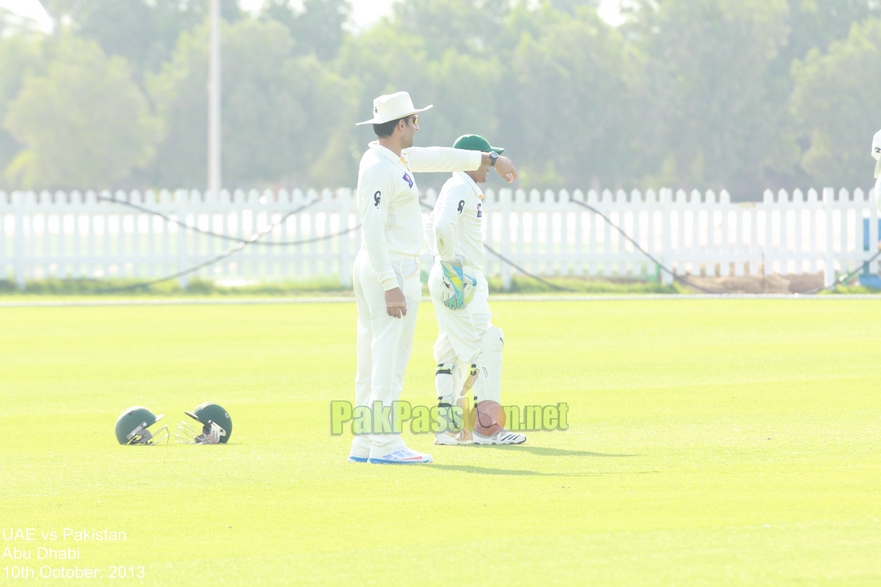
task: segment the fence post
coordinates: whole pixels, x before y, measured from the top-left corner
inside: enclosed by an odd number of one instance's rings
[[[13,196],[15,215],[14,243],[13,247],[14,253],[14,266],[15,282],[19,290],[25,290],[26,286],[25,271],[24,246],[24,212],[25,194],[20,191],[15,191]]]
[[[874,187],[867,193],[866,204],[869,209],[869,251],[871,255],[877,250],[879,239],[879,231],[878,208],[876,204],[875,193]],[[866,266],[869,273],[877,275],[881,266],[881,262],[876,259],[873,263]]]
[[[834,188],[823,188],[823,199],[826,218],[826,244],[825,259],[824,282],[825,287],[831,287],[835,282],[834,261],[833,238],[833,218]]]
[[[177,204],[178,219],[180,223],[177,228],[178,232],[178,271],[181,272],[187,270],[187,229],[182,225],[186,224],[188,192],[184,190],[178,190],[176,194]],[[186,290],[188,286],[189,274],[184,274],[179,277],[179,285],[181,289]]]
[[[511,251],[510,232],[509,226],[511,213],[511,207],[512,193],[510,189],[501,189],[499,193],[499,200],[501,212],[501,239],[500,246],[502,255],[510,260]],[[510,290],[512,277],[510,264],[502,261],[501,268],[502,289],[506,291]]]
[[[349,234],[344,234],[339,237],[339,279],[341,287],[350,288],[352,285],[352,263],[350,257],[350,247]],[[352,195],[352,190],[343,188],[338,190],[339,219],[339,232],[345,232],[349,227],[349,223],[350,207]]]
[[[662,188],[659,193],[662,222],[662,254],[660,260],[663,266],[672,271],[672,265],[670,262],[672,255],[672,250],[671,241],[672,237],[671,228],[672,202],[672,190],[668,188]],[[665,271],[661,271],[661,283],[664,285],[672,285],[674,280],[672,275]]]

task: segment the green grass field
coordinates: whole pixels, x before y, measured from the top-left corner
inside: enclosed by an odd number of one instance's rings
[[[433,466],[395,467],[346,463],[350,436],[330,436],[329,401],[353,398],[355,304],[50,308],[0,308],[0,523],[3,533],[0,585],[110,583],[114,565],[145,576],[120,582],[139,585],[697,585],[880,585],[881,579],[881,316],[876,301],[666,300],[662,301],[504,302],[493,303],[494,321],[506,331],[503,402],[517,405],[569,403],[569,431],[531,433],[527,444],[515,447],[434,447],[432,435],[406,436],[410,446],[434,454]],[[127,407],[140,404],[162,413],[172,432],[187,410],[208,399],[227,407],[236,425],[229,446],[120,447],[113,434],[115,419]],[[434,399],[431,347],[436,330],[431,306],[423,303],[403,399],[430,405]],[[62,541],[64,528],[126,531],[125,542]],[[100,568],[102,581],[38,579],[42,568]],[[38,560],[39,548],[77,549],[77,560]],[[35,528],[32,542],[12,533]],[[34,579],[11,578],[30,569]],[[31,552],[30,560],[14,559],[15,553]],[[57,542],[41,537],[58,531]]]

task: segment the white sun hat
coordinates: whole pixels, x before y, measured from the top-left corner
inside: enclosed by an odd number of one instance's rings
[[[433,104],[421,109],[416,109],[408,92],[403,91],[392,94],[380,96],[374,100],[373,112],[374,116],[371,120],[356,123],[356,125],[381,124],[416,114],[432,108]]]
[[[874,177],[877,178],[881,177],[881,131],[877,132],[873,139],[872,151],[872,155],[877,161],[875,170]]]

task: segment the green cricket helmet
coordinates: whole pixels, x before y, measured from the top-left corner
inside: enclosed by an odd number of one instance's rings
[[[164,415],[157,416],[148,408],[141,406],[134,406],[124,411],[116,421],[115,432],[118,442],[122,445],[153,445],[168,442],[169,434],[167,426],[150,430]]]
[[[185,414],[202,424],[201,432],[194,428],[187,422],[181,422],[178,426],[178,432],[175,439],[179,442],[189,444],[210,444],[227,443],[232,431],[232,421],[227,411],[218,404],[207,402],[197,406],[192,412],[184,411]]]

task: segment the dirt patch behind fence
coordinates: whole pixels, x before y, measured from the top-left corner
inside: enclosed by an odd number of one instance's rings
[[[729,276],[725,277],[709,276],[685,276],[688,281],[713,292],[723,294],[779,294],[802,293],[823,287],[824,283],[824,273],[815,274],[783,275],[774,274],[766,276]]]

